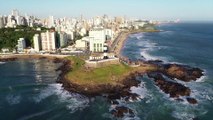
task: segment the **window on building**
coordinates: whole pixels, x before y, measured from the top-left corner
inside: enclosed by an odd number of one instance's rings
[[[96,47],[96,44],[94,42],[94,47]]]

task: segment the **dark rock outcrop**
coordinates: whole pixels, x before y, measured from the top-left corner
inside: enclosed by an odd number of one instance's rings
[[[197,104],[197,100],[193,98],[188,97],[186,98],[189,103],[192,104]]]
[[[166,64],[165,66],[164,64],[162,68],[161,66],[160,72],[161,72],[172,79],[176,78],[182,81],[188,82],[193,80],[194,81],[195,81],[202,76],[203,76],[203,70],[202,70],[198,68],[192,68],[188,66],[175,64]]]
[[[148,74],[148,77],[153,78],[155,82],[156,86],[158,86],[161,90],[165,92],[165,93],[170,95],[170,97],[174,98],[178,98],[180,96],[189,96],[191,91],[189,88],[184,86],[184,85],[170,81],[165,80],[165,78],[159,73],[152,73]]]
[[[16,57],[13,57],[9,58],[0,58],[0,62],[3,62],[14,61],[18,59]]]
[[[127,115],[133,117],[135,116],[133,110],[130,109],[130,108],[123,106],[116,106],[115,109],[111,110],[111,114],[115,117],[120,118],[124,117],[125,114],[129,114]]]

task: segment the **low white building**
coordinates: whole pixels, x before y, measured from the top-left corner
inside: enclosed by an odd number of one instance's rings
[[[76,49],[86,50],[87,46],[88,46],[88,42],[81,39],[80,40],[76,40],[76,44],[75,45]]]
[[[78,40],[76,40],[75,47],[77,49],[85,50],[89,47],[89,43],[90,39],[93,39],[89,37],[83,37],[82,39]]]

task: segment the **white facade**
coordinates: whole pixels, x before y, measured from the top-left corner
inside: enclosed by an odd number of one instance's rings
[[[35,34],[33,38],[34,44],[34,49],[37,53],[38,52],[41,50],[41,42],[39,34]]]
[[[104,43],[105,41],[97,39],[92,38],[91,40],[90,38],[90,46],[89,44],[90,48],[89,46],[90,50],[90,51],[95,52],[103,52],[104,50]]]
[[[44,33],[41,33],[41,38],[42,50],[47,51],[52,51],[56,49],[56,37],[55,32],[50,32],[48,31]]]
[[[89,31],[89,37],[91,38],[90,41],[90,46],[89,44],[90,51],[95,52],[103,52],[104,50],[104,44],[106,40],[106,37],[105,30],[101,28],[97,28],[99,29],[96,29]]]
[[[26,47],[26,44],[24,38],[19,38],[17,46],[19,52],[23,52]]]
[[[105,41],[106,39],[106,37],[105,30],[101,28],[97,28],[97,29],[90,30],[89,33],[89,37],[91,37],[98,40]]]
[[[84,40],[80,39],[81,40],[78,40],[74,43],[76,43],[75,46],[76,49],[86,50],[88,42]]]
[[[48,26],[49,28],[54,27],[55,27],[54,18],[53,16],[49,16],[48,22]]]
[[[16,21],[17,25],[23,25],[23,21],[22,23],[23,19],[21,16],[16,16]]]
[[[111,41],[114,37],[114,32],[110,29],[103,29],[105,30],[105,34],[107,38],[107,39],[111,39]]]

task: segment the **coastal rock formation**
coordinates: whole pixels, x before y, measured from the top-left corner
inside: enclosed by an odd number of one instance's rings
[[[18,59],[16,57],[13,57],[9,58],[0,58],[0,62],[3,62],[14,61]]]
[[[138,86],[140,83],[140,81],[137,81],[134,76],[138,74],[132,74],[127,77],[118,84],[114,85],[110,84],[99,84],[89,85],[85,84],[83,85],[79,85],[75,83],[70,82],[64,77],[66,70],[70,70],[70,69],[66,67],[70,65],[64,65],[59,69],[63,71],[60,75],[61,79],[60,77],[59,81],[57,81],[63,83],[63,86],[66,90],[78,93],[83,94],[87,96],[95,96],[99,95],[108,94],[107,98],[108,97],[111,101],[112,100],[123,98],[126,98],[126,100],[132,99],[136,99],[138,96],[139,95],[135,94],[129,92],[131,87],[134,86]]]
[[[134,117],[135,116],[133,110],[130,109],[130,108],[123,106],[116,106],[115,109],[114,109],[110,111],[113,116],[119,118],[125,117],[123,116],[125,115],[129,115],[127,116]]]
[[[197,104],[197,100],[193,98],[187,97],[186,100],[191,104]]]
[[[170,95],[170,97],[175,98],[177,98],[181,96],[189,96],[191,92],[191,90],[187,87],[184,86],[184,85],[177,83],[176,83],[172,81],[168,81],[159,73],[152,73],[148,74],[148,77],[153,78],[155,82],[156,86],[158,86],[161,90],[165,92],[165,93]]]
[[[201,69],[197,68],[192,68],[188,66],[175,64],[165,64],[167,65],[163,65],[162,69],[161,67],[161,72],[172,79],[177,78],[179,80],[183,81],[188,82],[193,80],[194,81],[202,76],[203,76],[203,71]]]

